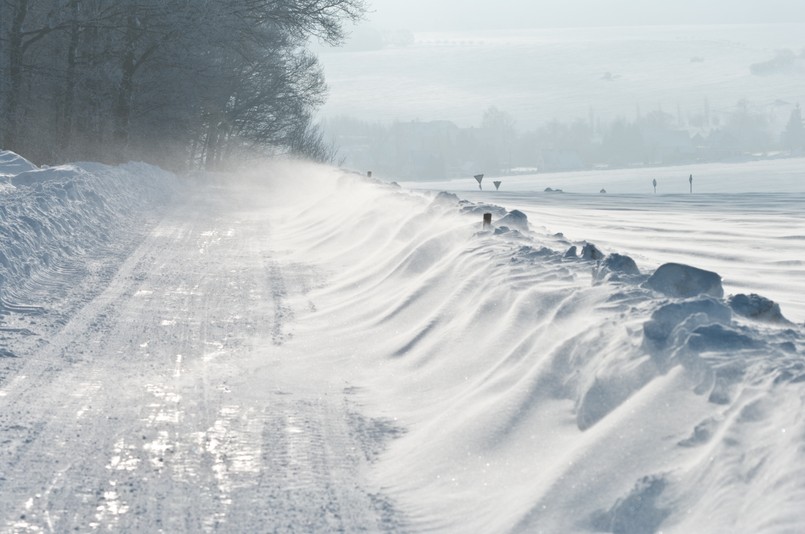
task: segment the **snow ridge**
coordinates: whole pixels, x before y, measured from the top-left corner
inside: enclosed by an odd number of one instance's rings
[[[263,185],[239,184],[255,213],[270,213],[271,254],[243,257],[264,266],[272,301],[243,301],[243,318],[256,308],[285,323],[264,333],[273,350],[287,350],[317,383],[336,373],[367,420],[390,422],[373,430],[388,447],[371,453],[371,478],[416,531],[543,532],[792,532],[805,522],[805,453],[800,445],[805,434],[805,371],[803,326],[787,321],[775,303],[756,294],[724,297],[719,274],[678,263],[643,272],[629,256],[533,227],[525,214],[494,205],[466,201],[453,194],[411,191],[326,167],[291,163],[258,172]],[[168,174],[140,164],[118,168],[83,163],[72,167],[15,172],[2,192],[2,293],[7,311],[22,304],[37,306],[25,281],[32,274],[40,283],[113,241],[116,231],[137,225],[144,213],[163,202],[176,183]],[[315,278],[299,295],[282,286],[278,272],[283,265],[303,265]],[[483,213],[492,213],[492,229],[482,228]],[[326,398],[326,392],[310,391],[311,398]],[[192,358],[192,338],[182,355]]]
[[[170,199],[177,182],[174,175],[144,163],[131,163],[116,167],[93,163],[38,168],[23,158],[9,151],[0,151],[0,183],[5,184],[0,190],[0,307],[0,314],[10,311],[35,310],[40,303],[29,301],[30,295],[26,288],[32,279],[58,278],[59,273],[83,268],[91,260],[92,252],[104,247],[114,246],[125,228],[136,228],[148,211],[162,206]]]
[[[737,295],[724,300],[719,274],[680,264],[666,264],[652,272],[641,272],[629,257],[531,228],[523,215],[498,206],[468,202],[451,193],[412,192],[350,176],[286,226],[299,258],[315,258],[334,273],[328,293],[338,296],[329,303],[318,294],[316,324],[329,325],[350,350],[385,369],[372,377],[379,415],[389,416],[389,405],[408,429],[381,458],[377,474],[423,530],[626,532],[755,531],[767,523],[784,532],[805,520],[800,508],[805,486],[792,480],[793,473],[805,474],[805,456],[789,441],[778,441],[779,434],[805,436],[805,424],[790,399],[805,397],[802,328],[785,321],[768,321],[762,312],[775,304],[758,296]],[[776,504],[762,516],[752,513],[754,499]],[[481,213],[493,213],[493,229],[482,230]]]

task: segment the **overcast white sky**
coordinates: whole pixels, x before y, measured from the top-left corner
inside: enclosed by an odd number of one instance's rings
[[[805,0],[542,0],[370,0],[369,24],[384,29],[407,29],[418,31],[498,29],[553,27],[640,25],[669,24],[727,24],[805,22]]]

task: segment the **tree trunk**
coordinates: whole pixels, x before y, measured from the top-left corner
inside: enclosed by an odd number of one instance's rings
[[[21,97],[23,64],[23,37],[22,28],[28,13],[28,0],[17,0],[13,7],[13,17],[8,40],[9,82],[5,113],[6,119],[2,138],[4,147],[13,151],[18,151],[19,121],[19,112]]]
[[[114,138],[118,148],[123,148],[129,143],[129,129],[131,113],[132,97],[134,89],[134,76],[137,66],[135,56],[135,43],[137,36],[136,17],[130,13],[126,18],[126,29],[124,47],[124,52],[121,65],[121,77],[118,88],[114,111]]]
[[[80,34],[79,14],[80,12],[80,0],[74,0],[71,5],[71,21],[69,42],[67,50],[67,63],[64,92],[64,104],[61,129],[60,149],[64,152],[69,149],[73,133],[74,115],[77,60],[77,56]]]

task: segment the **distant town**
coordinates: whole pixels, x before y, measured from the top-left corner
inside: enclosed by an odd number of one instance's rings
[[[731,112],[712,113],[706,100],[696,113],[669,113],[659,109],[644,113],[637,109],[632,119],[620,118],[607,122],[600,121],[591,108],[587,118],[564,122],[556,120],[529,131],[518,132],[514,115],[493,106],[484,112],[481,124],[476,127],[460,127],[449,121],[412,121],[389,124],[371,123],[347,117],[330,118],[321,125],[328,141],[336,152],[336,163],[355,169],[374,169],[378,175],[401,180],[438,180],[472,175],[479,172],[495,175],[527,174],[591,169],[683,164],[702,162],[733,161],[800,156],[805,153],[805,129],[799,104],[777,100],[772,111],[777,116],[787,113],[788,119],[781,130],[770,117],[769,110],[754,107],[749,101],[739,101]]]

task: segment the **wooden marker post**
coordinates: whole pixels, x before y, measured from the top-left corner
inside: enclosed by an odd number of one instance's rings
[[[483,216],[483,230],[487,230],[491,229],[492,225],[492,214],[490,213],[484,213]]]

